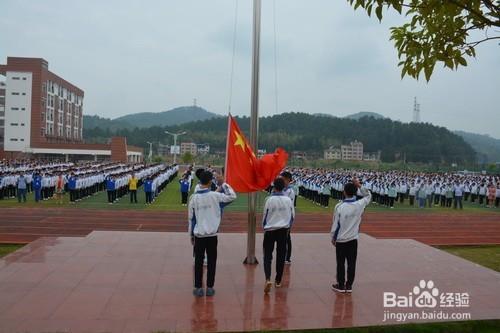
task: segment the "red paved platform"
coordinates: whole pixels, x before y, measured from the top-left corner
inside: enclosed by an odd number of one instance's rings
[[[0,212],[0,243],[28,243],[42,236],[85,236],[94,230],[125,231],[163,231],[182,232],[187,230],[186,212],[176,212],[133,210],[102,210],[67,208],[2,208]],[[427,213],[381,213],[365,212],[361,231],[378,238],[405,238],[417,240],[430,245],[461,245],[484,244],[500,244],[500,214],[472,214],[461,212],[447,214]],[[293,232],[300,233],[317,233],[330,232],[332,214],[320,214],[298,213]],[[247,230],[247,213],[226,212],[220,230],[225,233],[243,232]],[[257,228],[260,232],[260,222]]]
[[[236,331],[282,329],[328,328],[388,324],[395,324],[396,320],[384,321],[383,292],[394,292],[405,297],[412,291],[416,297],[436,288],[436,308],[389,309],[405,314],[440,311],[446,315],[470,315],[470,319],[500,319],[500,274],[444,252],[412,240],[377,239],[362,234],[360,241],[356,281],[352,295],[337,294],[329,289],[335,274],[335,256],[327,234],[297,234],[293,236],[294,246],[293,264],[286,268],[283,288],[265,296],[263,292],[264,275],[262,265],[247,267],[241,264],[245,249],[245,234],[219,234],[219,256],[214,298],[200,298],[192,297],[192,248],[185,233],[141,232],[94,232],[84,238],[54,237],[42,238],[0,260],[0,332],[121,332],[194,331]],[[467,293],[468,306],[449,308],[441,306],[441,296],[448,293]],[[421,280],[432,280],[434,285],[428,289],[414,290]],[[257,251],[260,259],[262,239],[260,233],[257,237]],[[405,322],[419,322],[430,320],[413,319]]]

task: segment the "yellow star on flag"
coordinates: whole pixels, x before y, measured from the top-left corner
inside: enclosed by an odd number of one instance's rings
[[[240,145],[244,152],[245,150],[245,142],[242,136],[236,131],[234,132],[237,138],[234,144],[236,146]]]

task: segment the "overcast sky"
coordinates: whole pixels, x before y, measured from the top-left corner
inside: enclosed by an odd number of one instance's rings
[[[199,105],[214,113],[225,114],[228,109],[235,1],[170,0],[160,1],[91,0],[79,1],[29,1],[1,0],[0,5],[0,62],[5,63],[7,56],[41,57],[49,61],[49,69],[85,90],[84,113],[113,118],[135,112],[158,112],[185,105],[191,105],[195,97]],[[476,60],[469,60],[469,66],[456,72],[436,68],[430,83],[406,78],[401,81],[396,51],[389,39],[389,26],[401,24],[402,18],[396,15],[388,15],[382,24],[359,10],[355,12],[345,0],[275,0],[278,94],[275,93],[273,1],[264,0],[262,23],[261,95],[260,114],[265,115],[293,111],[312,113],[325,113],[342,116],[361,111],[376,112],[388,117],[406,122],[412,120],[413,96],[421,102],[421,120],[453,129],[460,129],[500,137],[500,47],[497,42],[479,46]],[[252,4],[251,0],[239,0],[232,110],[235,115],[249,115],[250,103],[251,41]],[[278,111],[274,105],[278,96]]]

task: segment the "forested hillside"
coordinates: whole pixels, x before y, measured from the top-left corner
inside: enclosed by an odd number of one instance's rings
[[[414,123],[403,123],[386,119],[375,119],[371,117],[365,117],[358,120],[342,118],[316,116],[303,113],[286,113],[260,119],[259,147],[271,151],[280,146],[289,151],[299,150],[322,155],[322,151],[330,146],[343,144],[355,140],[363,142],[365,151],[371,152],[382,150],[382,161],[393,162],[396,158],[405,156],[408,162],[456,163],[475,163],[476,154],[472,147],[459,136],[442,127],[438,127],[430,124]],[[84,130],[84,137],[96,141],[104,140],[112,134],[126,136],[128,143],[145,147],[145,141],[171,144],[171,137],[164,133],[165,129],[172,131],[184,130],[189,133],[182,137],[182,141],[191,141],[210,144],[212,150],[224,150],[227,130],[227,118],[215,118],[207,120],[187,123],[179,126],[124,129],[113,131],[97,128]],[[249,118],[238,118],[239,126],[248,134]]]

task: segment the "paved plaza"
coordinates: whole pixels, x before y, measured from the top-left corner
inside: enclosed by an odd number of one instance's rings
[[[246,266],[242,264],[245,251],[246,235],[241,233],[220,234],[215,296],[211,298],[196,298],[192,295],[193,263],[191,247],[187,233],[103,231],[95,231],[84,237],[49,237],[41,238],[0,260],[0,332],[142,332],[165,331],[232,331],[278,329],[295,329],[361,326],[399,323],[395,320],[384,321],[383,292],[392,292],[403,296],[408,295],[421,280],[432,281],[439,293],[467,293],[467,302],[458,307],[438,309],[449,315],[455,312],[470,313],[471,319],[500,319],[500,274],[493,271],[413,240],[379,239],[363,234],[360,240],[356,283],[352,295],[335,293],[329,289],[334,280],[335,258],[328,234],[295,234],[293,264],[286,267],[284,287],[265,296],[263,292],[264,275],[262,265]],[[263,235],[257,234],[258,259],[262,257],[261,244]],[[416,309],[398,309],[402,313],[412,312]],[[427,286],[419,291],[421,295]]]

